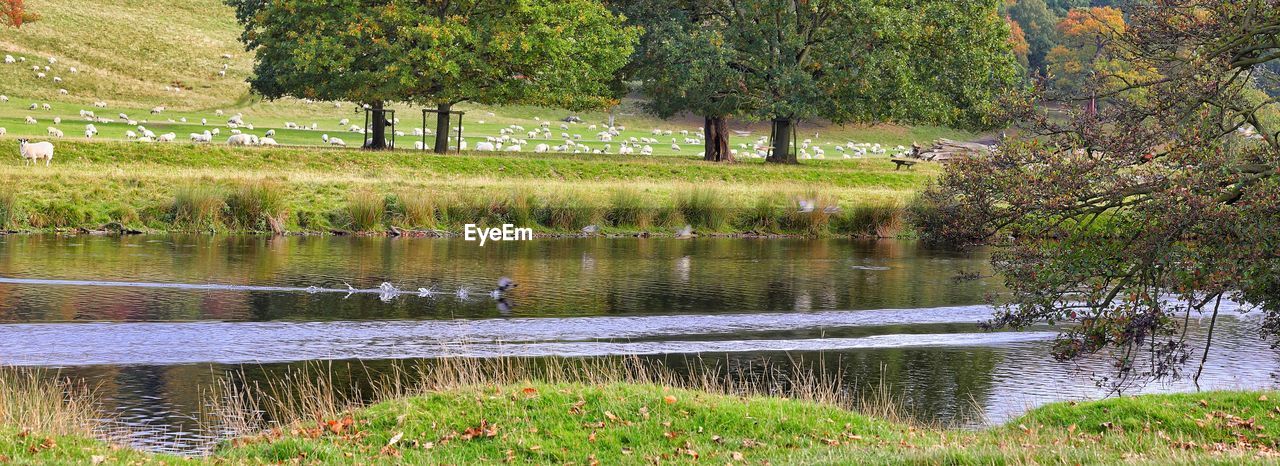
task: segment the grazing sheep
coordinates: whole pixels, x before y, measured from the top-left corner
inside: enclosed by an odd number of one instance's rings
[[[48,142],[42,142],[32,143],[27,139],[18,139],[20,155],[24,160],[24,165],[28,162],[35,164],[40,160],[44,160],[49,167],[54,154],[54,146]]]
[[[150,130],[142,130],[140,134],[144,137],[152,139],[156,139],[157,137],[156,133]]]
[[[92,139],[95,133],[95,131],[89,128],[85,129],[84,134],[86,139]]]
[[[215,136],[220,134],[220,128],[213,128],[211,132],[212,135],[216,135]]]
[[[70,67],[68,71],[71,73],[78,73],[78,69],[75,67]]]
[[[329,145],[345,147],[346,145],[345,141],[339,138],[331,138],[326,134],[322,134],[322,140]]]
[[[153,107],[150,111],[151,114],[159,114],[166,110],[164,106],[155,106],[157,107]]]
[[[94,101],[94,106],[98,108],[106,108],[108,104],[104,101],[96,101],[95,103]]]
[[[38,122],[36,119],[30,116],[26,116],[25,120],[27,124],[37,124]]]
[[[6,135],[7,131],[4,127],[0,127],[0,136],[2,136]]]
[[[147,137],[141,137],[137,139],[137,142],[142,143],[152,143],[155,141],[151,138]]]
[[[251,145],[250,135],[240,134],[234,134],[228,138],[226,144],[232,146],[244,146]]]
[[[171,132],[160,135],[157,139],[158,142],[174,142],[176,139],[176,133]]]
[[[37,78],[42,79],[46,77],[46,73],[42,72],[38,72],[37,74]]]
[[[9,97],[6,95],[0,95],[0,102],[6,102],[6,104],[9,100]]]
[[[220,58],[227,59],[231,59],[233,58],[231,54],[224,54],[220,56],[222,57]]]
[[[136,133],[135,132],[131,130],[127,130],[125,134],[126,139],[131,140],[135,139],[138,137]]]
[[[58,77],[59,76],[54,76],[53,78],[53,82],[56,83],[60,83],[63,81],[62,78]]]
[[[269,129],[269,130],[265,132],[264,136],[267,137],[274,137],[276,133],[274,129]]]
[[[15,58],[11,55],[5,55],[4,59],[4,63],[9,64],[17,63],[16,62]]]
[[[495,151],[495,147],[494,143],[485,141],[487,142],[480,142],[475,145],[475,151],[488,151],[490,152]]]
[[[266,146],[278,146],[278,143],[271,137],[264,137],[259,140],[259,145]]]
[[[208,143],[212,141],[212,134],[208,131],[201,133],[190,133],[190,141],[197,143]]]
[[[47,103],[43,103],[41,106],[42,110],[48,111],[52,109],[51,105]]]
[[[37,103],[33,103],[29,105],[28,109],[31,110],[36,110],[39,108],[39,104]]]
[[[60,117],[55,117],[54,120],[54,124],[57,125],[61,124],[62,120]]]
[[[56,58],[52,57],[48,57],[48,59],[47,59],[50,64],[56,64],[57,62]]]

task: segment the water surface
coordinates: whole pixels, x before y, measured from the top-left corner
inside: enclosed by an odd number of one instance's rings
[[[777,370],[801,359],[804,367],[840,376],[855,390],[886,384],[920,417],[969,424],[1000,421],[1046,401],[1102,396],[1088,372],[1054,362],[1046,350],[1054,328],[1035,328],[1020,332],[981,332],[976,325],[991,314],[984,297],[1001,291],[993,280],[958,281],[961,274],[990,274],[985,254],[942,251],[899,241],[706,239],[558,239],[479,245],[456,240],[367,238],[156,236],[115,238],[109,237],[0,236],[0,364],[53,368],[97,383],[109,407],[134,426],[147,426],[134,441],[150,448],[182,451],[217,433],[199,432],[191,418],[200,411],[202,392],[227,373],[249,384],[316,361],[328,361],[355,384],[397,363],[451,356],[596,357],[637,354],[681,371],[711,365],[744,372]],[[1275,387],[1278,354],[1255,336],[1256,322],[1229,310],[1215,332],[1216,346],[1201,385],[1212,388]],[[1188,390],[1194,387],[1185,381],[1143,387],[1145,391]],[[496,297],[489,294],[503,275],[520,285]]]

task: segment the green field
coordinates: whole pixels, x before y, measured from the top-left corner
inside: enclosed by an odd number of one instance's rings
[[[343,139],[349,147],[360,146],[363,135],[349,131],[352,124],[363,126],[363,112],[352,103],[306,102],[290,99],[265,102],[251,94],[245,81],[251,70],[252,58],[237,41],[239,30],[230,9],[217,0],[130,0],[126,2],[97,0],[29,0],[28,6],[43,18],[0,37],[0,52],[24,61],[0,65],[0,91],[11,100],[0,103],[0,125],[11,137],[47,138],[49,126],[61,130],[67,139],[83,139],[87,122],[79,113],[85,109],[114,122],[97,124],[97,139],[122,140],[140,124],[158,135],[173,132],[179,141],[188,141],[190,134],[219,128],[214,144],[224,144],[231,129],[226,127],[227,117],[239,114],[255,129],[239,129],[260,136],[274,128],[276,142],[287,145],[323,145],[322,134]],[[658,120],[644,115],[637,101],[627,98],[614,112],[620,134],[607,143],[596,135],[607,128],[608,115],[602,111],[577,113],[584,123],[562,124],[559,120],[572,114],[562,110],[525,107],[486,107],[464,104],[464,138],[471,147],[513,125],[525,128],[512,136],[525,140],[521,151],[532,153],[536,145],[563,146],[566,138],[587,147],[576,149],[617,153],[623,140],[657,139],[636,146],[651,145],[654,155],[699,155],[702,149],[694,142],[702,122],[697,119]],[[800,126],[800,139],[812,141],[806,152],[816,157],[819,146],[830,160],[855,156],[848,144],[880,145],[884,153],[867,153],[865,157],[886,156],[913,142],[926,143],[940,137],[967,139],[974,135],[944,128],[885,125],[866,127],[834,127],[814,122]],[[421,106],[395,104],[403,137],[396,137],[400,149],[410,149],[423,138],[413,136],[413,128],[422,128]],[[769,133],[767,125],[736,122],[732,147],[746,156]],[[550,122],[551,137],[528,135],[544,122]],[[284,122],[293,122],[310,130],[284,129]],[[159,105],[167,110],[154,116],[148,110]],[[133,126],[117,116],[122,113],[139,124]],[[37,78],[32,66],[38,66],[46,78]],[[106,102],[106,108],[93,107],[94,102]],[[37,124],[27,124],[27,116],[37,119]],[[224,64],[228,67],[225,76],[218,75]]]
[[[461,232],[463,223],[496,224],[512,223],[548,233],[572,233],[594,224],[604,233],[670,233],[689,224],[699,233],[890,235],[902,234],[901,209],[936,171],[935,165],[897,172],[888,160],[817,161],[797,166],[772,166],[759,161],[716,165],[684,157],[625,157],[601,155],[489,154],[439,155],[406,151],[372,154],[351,150],[309,148],[236,148],[182,144],[155,145],[69,141],[59,143],[52,167],[24,165],[18,157],[0,159],[0,227],[22,231],[121,228],[149,231],[275,231],[325,233],[334,230],[384,232],[391,228]],[[17,153],[15,141],[0,141],[0,152]],[[818,208],[801,212],[800,201],[814,201]]]

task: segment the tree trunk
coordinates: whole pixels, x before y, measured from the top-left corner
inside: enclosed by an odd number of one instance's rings
[[[388,148],[387,144],[386,133],[387,124],[382,101],[372,102],[370,114],[372,118],[369,141],[365,148],[372,150],[384,150]]]
[[[783,164],[798,164],[795,154],[791,152],[792,134],[794,123],[790,118],[781,118],[773,120],[773,146],[771,154],[766,160],[766,162]]]
[[[709,117],[705,117],[704,134],[704,160],[714,162],[735,162],[732,154],[729,150],[727,130],[724,117]]]
[[[450,126],[451,116],[450,112],[451,108],[451,104],[440,104],[438,108],[436,127],[436,136],[434,148],[435,153],[443,154],[448,152],[449,148]],[[462,142],[458,141],[459,145]]]

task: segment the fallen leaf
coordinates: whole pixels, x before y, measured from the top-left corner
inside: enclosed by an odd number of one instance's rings
[[[633,450],[629,448],[625,448],[625,447],[621,449],[621,453],[624,455],[631,455],[633,452]]]
[[[538,392],[535,388],[531,387],[526,387],[522,389],[522,393],[527,397],[532,397],[537,396]]]
[[[666,431],[665,433],[664,431],[664,436],[669,439],[673,439],[677,437],[679,435],[674,432],[670,431]]]
[[[604,411],[604,416],[611,421],[617,421],[618,417],[611,412],[609,411]]]
[[[1268,401],[1268,399],[1267,395],[1263,394],[1258,397],[1258,401]]]
[[[91,456],[91,464],[96,465],[100,464],[106,461],[106,457],[102,455],[95,455]]]
[[[1198,402],[1202,407],[1206,407],[1208,406],[1208,402],[1204,399],[1202,399],[1198,400]]]
[[[745,457],[744,456],[741,452],[739,452],[735,451],[731,453],[731,458],[736,461],[743,461]]]
[[[723,438],[718,435],[713,435],[711,438],[712,441],[716,443],[723,443]]]
[[[671,395],[668,395],[664,397],[664,402],[667,404],[672,404],[676,403],[677,399],[676,397]]]
[[[589,434],[588,439],[589,442],[595,442],[597,437],[596,432],[594,431]]]
[[[403,432],[398,432],[400,433],[397,433],[388,441],[387,446],[391,446],[396,444],[397,443],[401,440],[403,436]]]

